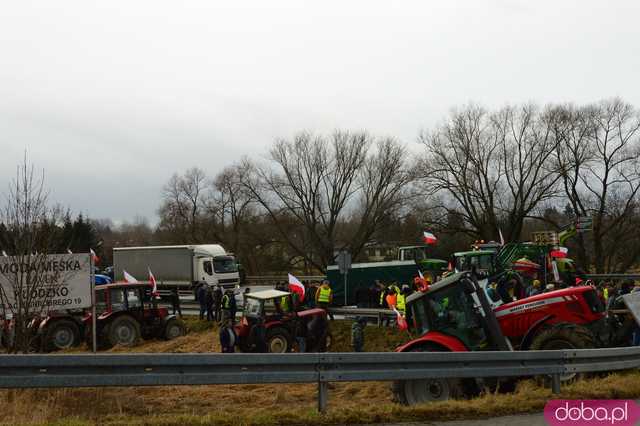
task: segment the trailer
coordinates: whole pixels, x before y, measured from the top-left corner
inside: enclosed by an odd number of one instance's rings
[[[146,278],[151,270],[158,283],[158,288],[171,288],[192,289],[195,285],[204,283],[210,286],[219,285],[226,288],[236,287],[240,283],[238,267],[235,257],[218,244],[209,244],[205,245],[188,245],[113,248],[114,270],[114,279],[122,282],[124,271],[138,278]]]

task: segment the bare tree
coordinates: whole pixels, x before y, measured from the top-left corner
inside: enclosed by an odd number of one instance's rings
[[[4,256],[0,260],[0,296],[2,303],[2,316],[6,319],[12,317],[14,337],[10,350],[21,352],[28,352],[35,336],[28,327],[29,321],[34,317],[48,312],[49,308],[48,304],[56,290],[52,286],[64,284],[65,279],[64,274],[51,269],[47,262],[47,256],[57,243],[55,228],[60,218],[60,211],[49,207],[44,186],[44,174],[40,175],[36,174],[34,167],[29,165],[25,156],[24,161],[17,169],[16,177],[12,180],[5,198],[5,205],[0,214],[0,220],[4,225],[2,248]]]
[[[557,154],[557,161],[562,167],[562,177],[566,196],[576,215],[593,215],[593,234],[592,232],[593,252],[592,262],[597,273],[618,269],[625,270],[640,258],[640,247],[634,243],[637,235],[638,195],[640,188],[640,115],[632,106],[619,99],[611,99],[576,110],[572,107],[559,107],[556,134],[561,146]],[[585,241],[580,240],[581,251],[585,251]]]
[[[270,163],[263,165],[249,164],[243,177],[243,183],[271,220],[282,238],[292,250],[309,264],[320,270],[333,262],[335,251],[342,248],[351,250],[353,256],[357,256],[365,242],[379,227],[383,211],[395,206],[409,175],[405,173],[406,153],[398,143],[390,139],[378,142],[375,152],[370,151],[375,139],[367,134],[336,131],[329,137],[315,136],[305,132],[297,134],[293,140],[277,140],[270,151]],[[341,227],[349,218],[358,221],[355,234],[343,234]]]
[[[174,174],[163,189],[163,202],[159,210],[161,220],[160,229],[172,230],[178,239],[182,239],[182,242],[201,242],[203,238],[201,231],[206,231],[201,225],[202,219],[207,203],[206,197],[207,177],[201,169],[193,167],[182,176]]]
[[[553,168],[555,163],[551,159],[557,143],[550,128],[535,106],[507,107],[493,114],[476,105],[470,105],[459,111],[453,111],[448,120],[431,132],[424,132],[419,136],[427,151],[422,170],[422,180],[429,196],[435,201],[439,201],[436,207],[443,211],[442,220],[446,220],[453,214],[462,218],[460,231],[477,238],[489,239],[496,238],[500,227],[508,240],[518,240],[522,231],[524,220],[533,215],[543,202],[556,196],[558,177]]]

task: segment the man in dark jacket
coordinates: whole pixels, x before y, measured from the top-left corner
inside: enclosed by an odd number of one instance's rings
[[[215,321],[220,322],[222,317],[221,306],[223,293],[222,290],[219,285],[216,285],[213,291],[213,301],[214,317]]]
[[[206,300],[207,321],[213,321],[215,317],[214,314],[214,304],[213,289],[209,286],[207,284],[206,299]]]
[[[196,294],[196,298],[199,303],[200,309],[199,319],[202,320],[204,319],[204,315],[206,311],[206,301],[207,285],[203,283],[201,283],[197,289]]]
[[[235,353],[235,345],[237,338],[236,334],[230,321],[226,320],[222,327],[220,329],[219,336],[221,348],[221,353]]]

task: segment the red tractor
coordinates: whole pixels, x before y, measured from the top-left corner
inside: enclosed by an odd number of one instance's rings
[[[278,290],[265,290],[257,292],[246,294],[245,298],[243,316],[239,324],[235,328],[240,349],[244,352],[256,352],[285,353],[294,350],[296,343],[296,337],[305,337],[307,352],[324,352],[330,344],[331,336],[325,310],[317,308],[296,311],[292,302],[292,297],[291,293]],[[256,325],[264,327],[264,348],[256,335]]]
[[[450,276],[430,286],[427,291],[413,294],[407,300],[407,310],[408,322],[413,332],[419,336],[395,350],[399,352],[454,352],[470,351],[574,349],[619,346],[627,344],[634,322],[629,316],[625,322],[608,315],[594,288],[589,286],[567,288],[537,295],[492,308],[489,296],[470,273],[464,272]],[[473,379],[423,379],[396,381],[393,386],[394,396],[399,403],[414,404],[427,401],[441,400],[476,392],[481,384]],[[562,380],[571,380],[568,375]]]
[[[151,294],[151,287],[148,283],[130,284],[117,283],[98,286],[95,290],[96,317],[96,331],[98,346],[104,348],[117,345],[129,346],[134,344],[140,339],[158,338],[171,339],[184,335],[186,331],[184,324],[173,315],[169,315],[167,308],[158,306],[157,301]],[[47,351],[65,349],[78,345],[85,339],[90,343],[92,335],[92,319],[90,311],[86,312],[56,312],[38,320],[34,320],[32,326],[37,336],[40,349]]]

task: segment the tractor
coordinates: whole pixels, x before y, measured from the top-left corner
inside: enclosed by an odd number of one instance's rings
[[[319,308],[300,310],[294,309],[291,293],[278,290],[265,290],[246,294],[245,298],[243,315],[239,325],[236,325],[235,330],[238,337],[240,349],[244,352],[261,352],[265,350],[270,353],[285,353],[294,350],[296,343],[296,333],[302,326],[306,330],[305,334],[308,352],[324,352],[330,344],[331,336],[326,311]],[[260,342],[256,341],[255,325],[262,325],[265,330],[265,348],[261,348]]]
[[[98,347],[105,348],[117,345],[130,346],[134,344],[141,338],[163,338],[169,340],[183,335],[187,332],[184,324],[173,315],[169,314],[167,308],[157,306],[157,299],[151,295],[151,287],[148,283],[130,284],[117,283],[101,285],[95,289],[96,319],[96,331]],[[32,328],[37,338],[39,349],[49,352],[54,350],[67,349],[78,345],[84,340],[90,342],[92,338],[92,321],[91,310],[83,312],[52,312],[43,318],[32,321]]]
[[[395,350],[399,352],[447,352],[573,349],[619,346],[626,344],[634,323],[631,318],[624,323],[614,323],[606,314],[604,307],[592,286],[572,287],[540,294],[495,307],[486,291],[478,283],[476,276],[468,272],[454,274],[430,286],[426,291],[412,294],[407,300],[407,320],[412,333],[418,336]],[[393,385],[394,397],[398,402],[409,405],[428,401],[441,400],[472,394],[487,384],[475,379],[421,379],[396,381]],[[561,380],[572,380],[574,376],[565,376]]]

